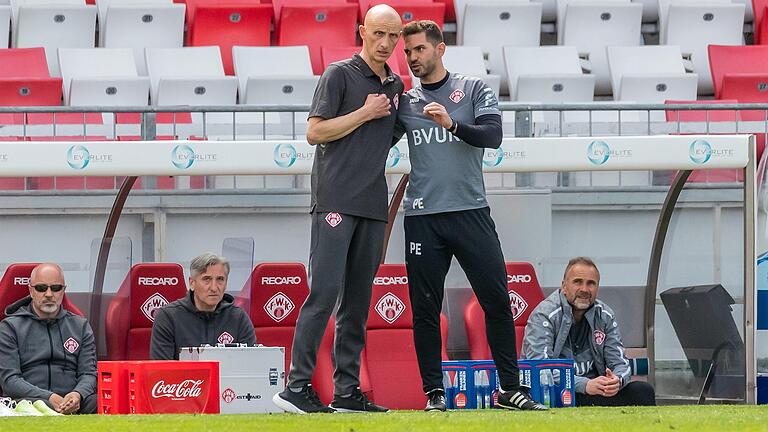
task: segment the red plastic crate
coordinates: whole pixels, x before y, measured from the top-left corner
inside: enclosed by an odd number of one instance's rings
[[[128,399],[128,372],[126,368],[126,362],[118,361],[99,361],[98,366],[98,414],[126,414],[130,413]]]

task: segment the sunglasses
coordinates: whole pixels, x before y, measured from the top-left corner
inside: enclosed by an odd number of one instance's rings
[[[54,284],[50,285],[44,284],[38,284],[34,285],[30,285],[36,291],[40,293],[44,293],[50,288],[52,292],[56,293],[62,291],[65,287],[66,289],[66,285],[60,284]]]

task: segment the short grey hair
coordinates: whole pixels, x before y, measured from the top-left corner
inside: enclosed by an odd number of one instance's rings
[[[230,271],[230,263],[226,258],[211,252],[206,252],[192,259],[190,266],[190,271],[191,277],[195,277],[202,273],[206,272],[209,266],[221,264],[224,266],[226,274],[228,275]]]
[[[569,260],[564,272],[563,280],[567,280],[567,275],[570,269],[575,265],[583,265],[588,266],[594,268],[598,275],[598,280],[600,276],[599,270],[595,262],[591,258],[584,256],[578,256]]]

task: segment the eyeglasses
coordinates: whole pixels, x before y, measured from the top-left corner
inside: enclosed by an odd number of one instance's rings
[[[66,288],[66,285],[62,284],[54,284],[50,285],[44,284],[37,284],[35,285],[30,285],[36,291],[40,293],[44,293],[50,288],[52,292],[56,293],[61,291]]]

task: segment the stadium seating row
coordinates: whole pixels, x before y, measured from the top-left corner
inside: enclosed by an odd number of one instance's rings
[[[412,335],[413,322],[406,274],[404,265],[382,265],[374,281],[361,374],[361,388],[379,403],[393,408],[416,409],[423,407],[423,400]],[[187,290],[181,265],[169,263],[144,263],[133,266],[109,304],[105,318],[105,328],[108,360],[147,359],[153,319],[157,309],[185,295]],[[248,281],[236,298],[236,303],[248,312],[254,326],[258,342],[265,345],[286,347],[286,371],[290,364],[290,351],[299,310],[309,293],[306,271],[301,263],[262,263],[255,267]],[[543,298],[533,267],[527,263],[507,263],[510,302],[514,315],[519,350],[528,315]],[[9,266],[0,281],[0,320],[7,305],[27,294],[28,277],[35,263],[17,263]],[[313,385],[326,403],[333,395],[332,381],[333,367],[331,359],[334,327],[331,319],[321,344]],[[483,312],[474,296],[465,310],[465,323],[473,359],[490,359],[490,351],[486,343]],[[442,315],[443,358],[447,359],[446,346],[448,322]],[[84,315],[65,295],[63,306],[74,313]]]

